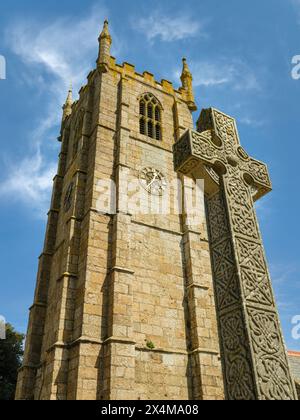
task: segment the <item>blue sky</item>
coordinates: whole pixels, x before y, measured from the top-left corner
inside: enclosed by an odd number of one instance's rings
[[[0,55],[5,56],[7,69],[6,80],[0,80],[1,171],[0,176],[0,240],[1,274],[0,313],[20,331],[26,331],[28,308],[32,304],[37,265],[37,256],[41,253],[53,176],[55,172],[59,145],[57,141],[62,105],[71,81],[76,92],[85,81],[87,75],[94,66],[98,47],[97,40],[104,18],[108,17],[113,38],[113,53],[119,62],[126,61],[135,64],[138,71],[148,70],[155,74],[156,79],[170,79],[178,86],[182,56],[187,57],[194,76],[195,92],[199,108],[213,106],[237,118],[242,144],[251,155],[268,163],[275,191],[258,203],[258,212],[287,346],[300,352],[300,341],[291,337],[291,318],[300,313],[300,263],[299,259],[300,239],[299,216],[300,210],[299,187],[300,80],[294,80],[291,75],[293,56],[300,54],[300,0],[254,0],[250,2],[235,0],[138,1],[97,0],[25,1],[13,1],[2,0],[1,4],[0,25]]]

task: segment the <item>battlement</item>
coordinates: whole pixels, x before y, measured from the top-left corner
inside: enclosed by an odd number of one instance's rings
[[[116,58],[111,56],[108,65],[109,70],[123,76],[152,87],[169,95],[176,96],[180,100],[184,102],[190,103],[190,98],[188,92],[182,87],[177,88],[179,89],[174,88],[173,84],[170,80],[163,79],[159,82],[160,81],[155,80],[155,76],[151,72],[147,71],[140,73],[136,71],[135,65],[127,62],[124,62],[121,64],[116,63]],[[75,100],[72,105],[72,110],[75,111],[81,98],[84,94],[95,75],[97,70],[95,69],[88,74],[87,79],[87,84],[83,85],[80,89],[78,93],[79,95],[79,99]]]
[[[136,80],[137,81],[151,86],[157,89],[162,90],[166,93],[172,95],[179,95],[183,101],[187,100],[184,89],[180,88],[176,89],[171,81],[164,79],[157,81],[152,73],[145,71],[142,73],[136,72],[135,65],[125,62],[121,65],[117,63],[115,57],[110,57],[109,68],[114,71],[118,73]]]
[[[97,69],[94,70],[87,75],[88,83],[81,88],[79,92],[79,101],[90,84],[97,70],[101,72],[105,72],[109,71],[131,79],[135,81],[149,86],[174,97],[177,99],[186,103],[190,111],[193,112],[197,110],[194,97],[192,82],[193,78],[185,58],[183,58],[183,67],[181,77],[181,88],[175,89],[171,81],[164,79],[160,81],[155,80],[154,75],[148,71],[144,71],[142,74],[136,71],[135,65],[127,62],[120,64],[117,63],[115,57],[111,56],[110,51],[112,39],[109,33],[108,22],[109,21],[105,20],[102,32],[99,38],[99,52],[97,60]],[[78,102],[74,102],[72,109],[73,109],[77,106]]]

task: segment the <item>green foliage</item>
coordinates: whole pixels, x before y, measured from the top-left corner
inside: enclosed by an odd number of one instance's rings
[[[14,398],[17,380],[17,376],[18,370],[21,365],[23,353],[23,345],[24,335],[17,333],[10,324],[6,324],[6,340],[0,340],[0,400],[13,400]]]
[[[147,348],[151,349],[151,350],[155,349],[155,346],[153,342],[151,341],[146,341],[146,344]]]

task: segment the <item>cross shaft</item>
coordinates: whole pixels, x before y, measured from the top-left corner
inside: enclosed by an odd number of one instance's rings
[[[263,246],[253,202],[272,190],[267,165],[250,157],[241,146],[234,119],[214,109],[203,110],[198,123],[198,132],[190,130],[185,133],[174,146],[174,155],[175,169],[179,172],[197,179],[204,178],[206,199],[207,217],[220,342],[225,390],[227,399],[232,400],[292,400],[297,398],[293,381],[290,372]]]

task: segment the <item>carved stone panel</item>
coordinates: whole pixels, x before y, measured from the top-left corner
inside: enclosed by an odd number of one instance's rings
[[[271,183],[266,165],[250,157],[240,144],[235,120],[217,110],[211,109],[202,111],[198,124],[199,132],[189,131],[174,145],[175,169],[187,175],[195,177],[199,174],[203,174],[207,186],[214,178],[215,188],[206,188],[207,215],[217,311],[225,389],[227,398],[231,400],[290,400],[297,399],[295,388],[291,376],[277,312],[271,282],[256,216],[253,201],[271,190]]]

